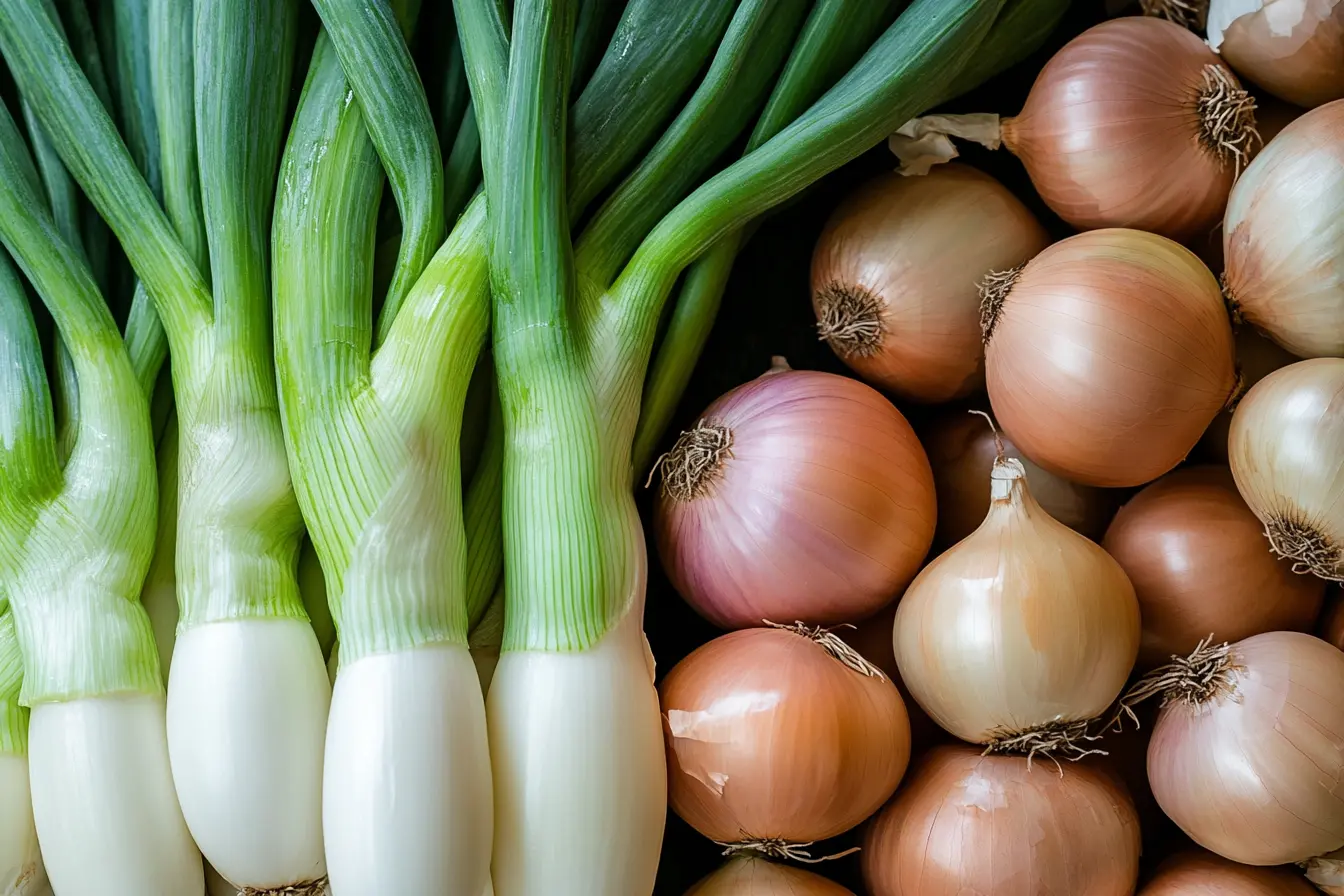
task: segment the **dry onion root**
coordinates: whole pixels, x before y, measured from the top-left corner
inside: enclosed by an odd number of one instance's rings
[[[908,784],[871,824],[861,853],[865,883],[873,896],[959,896],[970,893],[998,896],[1036,896],[1043,893],[1077,896],[1131,896],[1137,879],[1140,847],[1139,823],[1132,803],[1120,781],[1081,762],[1061,775],[1030,766],[1022,757],[984,756],[966,746],[936,747],[915,766]]]
[[[1139,5],[1143,15],[1161,18],[1192,31],[1200,31],[1204,29],[1209,9],[1209,0],[1140,0]]]
[[[983,346],[980,339],[977,282],[982,274],[1024,263],[1048,244],[1050,238],[1029,210],[1009,191],[990,176],[967,166],[950,164],[921,179],[888,174],[866,184],[849,196],[830,218],[814,252],[812,267],[813,302],[821,338],[860,376],[890,392],[915,401],[937,403],[969,395],[983,387]]]
[[[1047,515],[1029,493],[1021,461],[1000,457],[993,466],[990,510],[977,531],[930,563],[909,587],[898,605],[893,634],[894,653],[903,680],[920,706],[948,732],[990,751],[1075,759],[1096,751],[1090,725],[1120,694],[1138,653],[1140,621],[1134,590],[1120,566],[1101,548]]]
[[[1139,681],[1121,702],[1128,707],[1155,696],[1163,701],[1149,746],[1148,769],[1153,793],[1165,813],[1196,843],[1232,861],[1253,865],[1303,864],[1312,879],[1327,883],[1339,868],[1329,856],[1344,847],[1344,794],[1338,786],[1344,775],[1344,652],[1317,638],[1297,632],[1271,632],[1230,644],[1202,643],[1189,657],[1177,658]]]
[[[1264,526],[1271,551],[1293,563],[1295,571],[1334,581],[1344,581],[1344,468],[1339,461],[1344,455],[1344,359],[1322,358],[1295,363],[1270,374],[1246,394],[1233,417],[1229,438],[1229,463],[1239,491]]]
[[[1096,25],[1065,45],[1042,69],[1019,116],[1000,119],[995,115],[932,116],[907,122],[888,142],[901,161],[903,173],[918,174],[957,155],[949,136],[971,139],[996,150],[1001,144],[1021,160],[1045,203],[1078,230],[1127,226],[1184,241],[1199,237],[1213,229],[1221,217],[1231,186],[1258,146],[1254,102],[1229,69],[1195,34],[1166,20],[1127,16]]]
[[[1312,107],[1344,97],[1344,4],[1336,0],[1210,0],[1207,18],[1208,42],[1237,72],[1279,98],[1304,107]]]
[[[879,808],[899,785],[910,757],[910,728],[904,705],[893,683],[831,632],[798,624],[732,632],[698,648],[673,668],[660,688],[667,746],[670,803],[676,812],[701,834],[723,845],[729,854],[744,853],[790,859],[814,860],[809,845],[852,829]]]

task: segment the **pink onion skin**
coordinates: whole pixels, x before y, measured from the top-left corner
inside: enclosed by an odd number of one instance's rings
[[[1187,656],[1211,633],[1217,641],[1238,641],[1255,634],[1279,630],[1309,631],[1317,618],[1325,590],[1324,581],[1292,572],[1292,563],[1277,558],[1268,550],[1262,525],[1242,499],[1227,467],[1199,466],[1178,469],[1143,489],[1117,513],[1101,544],[1120,563],[1136,590],[1143,626],[1138,664],[1141,671],[1163,664],[1175,655]]]
[[[845,666],[810,639],[786,630],[762,628],[730,632],[698,648],[673,668],[660,687],[668,754],[669,801],[676,813],[706,837],[722,843],[777,838],[793,843],[813,842],[838,835],[862,822],[888,799],[905,773],[910,753],[908,714],[894,685],[884,677],[868,677]]]
[[[913,430],[897,409],[874,389],[853,379],[821,372],[787,371],[768,373],[725,394],[707,409],[701,419],[731,429],[732,449],[708,494],[684,502],[661,493],[654,522],[664,569],[679,592],[702,615],[720,627],[732,629],[772,622],[830,624],[867,618],[892,600],[916,574],[932,542],[936,513],[932,470]]]
[[[1012,441],[1038,465],[1075,482],[1106,488],[1142,485],[1173,469],[1185,458],[1234,392],[1236,381],[1234,340],[1218,281],[1192,253],[1170,240],[1140,231],[1113,229],[1083,233],[1053,244],[1025,266],[1003,303],[986,347],[987,386],[994,415]]]
[[[936,404],[969,395],[984,388],[983,353],[977,284],[982,275],[1023,264],[1050,243],[1048,235],[1029,210],[1011,192],[992,177],[966,165],[938,166],[923,177],[905,177],[891,172],[872,180],[849,196],[830,218],[814,252],[811,275],[814,307],[821,315],[822,297],[828,288],[869,295],[881,304],[883,332],[878,350],[872,354],[836,352],[863,379],[906,400]]]
[[[944,745],[929,752],[912,770],[908,784],[869,826],[862,854],[864,880],[872,896],[965,896],[972,893],[999,896],[1131,896],[1137,882],[1140,845],[1139,825],[1132,803],[1118,780],[1083,763],[1069,764],[1060,775],[1048,761],[1029,766],[1023,757],[982,755],[978,748]]]
[[[1203,850],[1192,850],[1172,857],[1161,865],[1152,879],[1139,892],[1139,896],[1318,896],[1317,891],[1297,871],[1286,868],[1257,867],[1238,864]]]
[[[1160,806],[1197,844],[1235,862],[1252,865],[1280,865],[1304,861],[1344,847],[1344,653],[1310,634],[1276,632],[1253,636],[1233,645],[1233,694],[1215,698],[1197,707],[1174,700],[1162,708],[1148,749],[1149,781]]]
[[[758,858],[735,858],[691,888],[684,896],[855,896],[849,889],[811,872]]]

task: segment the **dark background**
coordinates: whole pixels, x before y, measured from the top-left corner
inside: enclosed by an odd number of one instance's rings
[[[666,439],[667,445],[719,395],[765,372],[773,355],[784,355],[794,368],[848,373],[847,369],[817,337],[808,286],[812,249],[828,216],[843,197],[868,178],[894,168],[894,158],[883,144],[823,180],[798,202],[769,218],[739,256],[716,325]],[[682,600],[663,574],[652,541],[645,628],[659,666],[659,680],[684,656],[721,632],[700,617]],[[1047,44],[1031,58],[948,107],[947,111],[1017,114],[1042,64],[1069,39],[1106,17],[1100,0],[1075,2]],[[655,896],[679,896],[721,863],[720,848],[694,831],[670,810]],[[1009,154],[962,146],[964,160],[990,173],[1014,190],[1057,238],[1072,232],[1039,201],[1021,165]],[[863,894],[857,854],[810,868]],[[829,855],[860,844],[862,827],[852,833],[816,846],[812,855]],[[651,490],[639,496],[646,532],[650,532]],[[901,410],[915,423],[924,409],[900,404]]]

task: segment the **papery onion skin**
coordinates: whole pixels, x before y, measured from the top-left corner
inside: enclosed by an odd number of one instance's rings
[[[1039,465],[1078,483],[1122,488],[1144,484],[1173,469],[1184,459],[1236,389],[1234,338],[1217,280],[1192,252],[1161,236],[1114,228],[1081,234],[1051,245],[1026,266],[1004,298],[988,337],[986,353],[987,386],[994,414],[1012,441]]]
[[[1308,631],[1315,623],[1325,591],[1323,580],[1294,573],[1291,563],[1274,557],[1266,547],[1262,525],[1240,497],[1230,471],[1225,467],[1199,466],[1180,468],[1145,488],[1119,510],[1101,544],[1121,565],[1136,590],[1143,625],[1138,667],[1144,671],[1169,661],[1172,656],[1187,656],[1211,633],[1216,641],[1236,641],[1264,632],[1285,630]]]
[[[1196,706],[1180,700],[1170,701],[1161,709],[1148,750],[1148,770],[1153,793],[1164,811],[1199,845],[1235,862],[1252,865],[1279,865],[1304,861],[1344,847],[1344,652],[1311,635],[1291,631],[1257,635],[1232,645],[1228,689]]]
[[[983,416],[958,409],[950,409],[935,417],[918,431],[932,466],[938,505],[934,550],[945,550],[973,532],[983,521],[990,504],[990,473],[1001,442],[1004,455],[1022,460],[1032,495],[1046,512],[1069,527],[1093,540],[1100,540],[1118,504],[1117,493],[1108,490],[1077,484],[1035,465],[1007,438],[995,432]]]
[[[1078,230],[1128,226],[1184,241],[1212,229],[1221,216],[1237,167],[1201,143],[1198,105],[1207,66],[1217,66],[1236,81],[1214,53],[1192,32],[1164,20],[1132,16],[1097,24],[1069,42],[1042,69],[1019,116],[1002,120],[1003,144],[1022,161],[1045,204]]]
[[[984,274],[1023,264],[1050,243],[1047,233],[1023,203],[992,177],[968,166],[952,164],[935,169],[924,177],[905,177],[889,172],[853,192],[832,215],[815,248],[811,273],[813,304],[822,334],[841,359],[862,378],[898,396],[920,402],[941,403],[968,395],[983,388],[983,352],[977,284]]]
[[[932,541],[936,511],[932,472],[914,431],[895,407],[871,387],[847,377],[820,372],[787,370],[765,375],[727,393],[708,407],[700,422],[731,433],[731,446],[702,494],[687,501],[668,493],[668,467],[654,522],[664,568],[678,591],[703,616],[725,629],[759,625],[764,621],[824,624],[855,621],[870,615],[891,601],[915,575]]]
[[[1344,100],[1309,111],[1291,123],[1258,155],[1239,180],[1228,200],[1223,230],[1225,268],[1223,279],[1228,298],[1240,315],[1294,355],[1306,358],[1344,355],[1344,215],[1339,214],[1344,201]]]
[[[1079,722],[1099,716],[1118,696],[1135,662],[1141,622],[1133,588],[1119,565],[1097,545],[1045,514],[1026,489],[1020,462],[1009,459],[995,466],[996,496],[984,523],[970,536],[931,562],[908,588],[898,605],[893,634],[894,653],[903,679],[920,706],[945,729],[963,740],[982,744],[1058,722]]]
[[[1270,374],[1243,397],[1235,411],[1229,436],[1229,463],[1238,488],[1248,505],[1266,527],[1272,549],[1294,561],[1297,567],[1331,579],[1344,575],[1344,471],[1339,460],[1344,454],[1344,414],[1339,410],[1344,402],[1344,359],[1324,358],[1298,362]]]
[[[1235,334],[1236,353],[1238,369],[1242,379],[1242,390],[1243,394],[1272,372],[1302,359],[1289,352],[1251,326],[1243,326]],[[1197,452],[1201,459],[1216,463],[1226,464],[1228,460],[1228,439],[1233,412],[1229,410],[1223,410],[1214,419],[1201,438]]]
[[[851,890],[814,873],[757,858],[746,857],[733,859],[691,888],[684,896],[854,896]]]
[[[704,836],[723,843],[773,839],[802,844],[835,836],[862,822],[888,798],[904,776],[910,753],[908,716],[894,684],[884,677],[866,676],[842,664],[811,639],[783,629],[749,629],[726,634],[695,650],[672,669],[660,688],[668,752],[669,799],[676,813]]]
[[[1261,10],[1237,17],[1230,22],[1223,21],[1247,5],[1223,0],[1211,0],[1209,12],[1209,38],[1220,54],[1239,74],[1283,100],[1305,107],[1312,107],[1344,97],[1344,6],[1335,0],[1264,0]]]
[[[1316,896],[1317,892],[1298,872],[1284,868],[1271,868],[1242,865],[1203,850],[1193,850],[1172,857],[1161,865],[1154,876],[1139,892],[1138,896]]]
[[[1318,636],[1340,649],[1344,651],[1344,597],[1339,588],[1335,586],[1327,596],[1325,607],[1318,622],[1316,631]]]
[[[1002,896],[1037,896],[1055,894],[1074,896],[1131,896],[1137,881],[1140,844],[1138,821],[1129,797],[1117,780],[1082,763],[1068,765],[1060,775],[1048,762],[1030,765],[1024,757],[984,756],[973,747],[936,747],[913,768],[909,783],[870,826],[861,855],[865,882],[872,896],[964,896],[969,893]]]

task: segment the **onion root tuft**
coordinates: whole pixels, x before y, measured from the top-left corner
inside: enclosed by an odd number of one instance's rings
[[[1315,527],[1288,516],[1273,516],[1266,522],[1265,533],[1273,553],[1278,557],[1293,561],[1293,572],[1300,574],[1312,574],[1327,581],[1344,582],[1344,558],[1341,549]]]
[[[1225,167],[1231,161],[1237,177],[1250,161],[1250,156],[1260,139],[1255,120],[1256,100],[1248,91],[1240,87],[1224,67],[1211,63],[1204,66],[1203,73],[1204,82],[1197,101],[1197,109],[1200,121],[1199,139],[1202,145],[1216,156]]]
[[[1091,755],[1107,755],[1106,751],[1086,746],[1100,740],[1100,735],[1090,734],[1094,719],[1071,721],[1060,720],[1020,731],[1003,731],[994,733],[985,748],[984,754],[1025,754],[1029,765],[1039,755],[1054,761],[1057,770],[1062,774],[1062,768],[1057,760],[1059,756],[1074,762]]]
[[[817,325],[819,339],[826,342],[841,359],[870,357],[878,353],[886,331],[883,320],[883,306],[876,296],[861,286],[843,284],[838,281],[831,281],[818,290],[815,299],[819,317]]]
[[[824,650],[833,658],[851,670],[868,677],[883,679],[888,678],[881,669],[861,655],[829,628],[809,626],[801,621],[797,621],[791,625],[776,623],[767,620],[763,620],[768,627],[788,631],[811,640]],[[847,625],[850,629],[856,626]]]
[[[318,879],[274,888],[265,888],[243,887],[239,892],[239,896],[324,896],[328,891],[328,878],[324,876]]]
[[[1026,266],[1025,263],[1006,270],[987,273],[977,286],[980,297],[980,323],[983,342],[987,345],[991,339],[1006,299]]]
[[[1139,4],[1143,15],[1165,19],[1192,31],[1199,31],[1205,27],[1209,6],[1208,0],[1140,0]]]
[[[793,843],[780,839],[769,838],[732,842],[713,841],[719,846],[723,847],[723,857],[753,856],[815,864],[842,858],[860,851],[860,847],[853,847],[832,855],[813,857],[807,849],[813,845],[813,841]]]
[[[724,426],[700,420],[693,428],[682,432],[670,450],[658,458],[650,472],[649,482],[661,471],[663,494],[673,501],[688,502],[706,495],[721,471],[724,460],[732,456],[731,448],[733,439],[731,430]]]
[[[1172,656],[1171,662],[1154,670],[1134,684],[1121,700],[1120,711],[1135,719],[1133,707],[1155,696],[1162,696],[1162,706],[1178,702],[1191,706],[1200,706],[1214,699],[1234,692],[1232,673],[1236,668],[1229,643],[1214,645],[1212,635],[1202,641],[1188,657]]]

